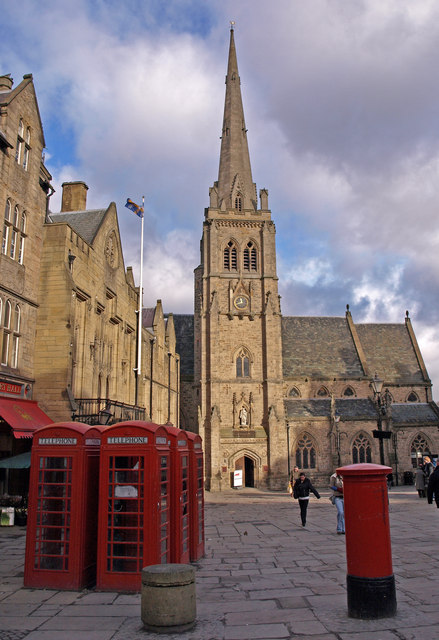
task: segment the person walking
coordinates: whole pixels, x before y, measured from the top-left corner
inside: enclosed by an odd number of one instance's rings
[[[428,483],[427,492],[427,498],[428,504],[433,504],[433,496],[436,503],[437,508],[439,508],[439,465],[437,465],[434,471],[431,475]]]
[[[306,476],[304,472],[301,472],[298,479],[295,481],[293,491],[293,497],[299,501],[300,511],[302,526],[306,526],[306,517],[309,500],[309,495],[311,491],[319,500],[320,496],[318,492],[313,486],[310,480]]]
[[[331,500],[332,504],[336,506],[337,512],[337,534],[345,534],[344,507],[343,484],[343,478],[335,472],[330,476],[330,488],[332,491]]]
[[[426,485],[428,485],[429,479],[432,474],[434,469],[433,465],[429,456],[425,456],[423,460],[424,463],[423,468],[424,473],[426,478]]]
[[[423,469],[421,463],[416,470],[415,475],[415,487],[418,492],[419,498],[426,498],[426,477]]]

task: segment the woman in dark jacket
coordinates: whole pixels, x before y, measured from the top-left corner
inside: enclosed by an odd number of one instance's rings
[[[301,516],[302,526],[305,526],[306,522],[306,517],[307,509],[309,501],[309,495],[311,491],[319,500],[320,496],[316,489],[313,486],[310,480],[306,477],[304,472],[301,472],[298,478],[294,484],[293,493],[294,498],[299,500],[300,512]]]

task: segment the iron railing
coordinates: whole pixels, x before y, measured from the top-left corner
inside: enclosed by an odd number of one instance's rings
[[[144,408],[109,399],[102,398],[98,399],[84,398],[75,399],[76,407],[72,414],[72,420],[81,422],[92,425],[99,424],[113,424],[117,422],[132,420],[146,420],[146,412]]]

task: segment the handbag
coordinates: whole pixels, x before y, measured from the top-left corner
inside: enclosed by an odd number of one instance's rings
[[[287,489],[289,494],[291,495],[293,492],[293,488],[290,480],[288,483],[288,489]]]

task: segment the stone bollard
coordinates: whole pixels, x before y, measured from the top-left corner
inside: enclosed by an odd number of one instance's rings
[[[168,633],[183,632],[191,629],[195,625],[196,615],[195,570],[191,565],[181,564],[151,565],[142,569],[141,616],[145,629],[158,633]]]

